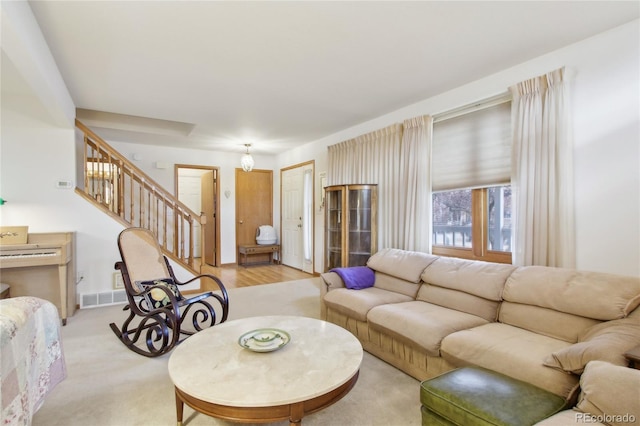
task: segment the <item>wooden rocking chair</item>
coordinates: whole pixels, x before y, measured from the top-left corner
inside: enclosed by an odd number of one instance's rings
[[[127,228],[119,234],[118,245],[122,261],[115,263],[115,268],[121,271],[128,302],[123,311],[129,311],[129,315],[120,328],[114,323],[110,324],[111,329],[127,348],[139,354],[150,357],[160,356],[172,350],[181,340],[181,336],[187,337],[201,330],[223,322],[227,320],[229,305],[228,294],[222,282],[213,275],[199,275],[185,282],[179,282],[176,278],[167,258],[163,255],[155,237],[149,230],[141,228]],[[189,298],[184,298],[178,287],[198,279],[212,279],[220,290],[203,293]],[[213,302],[218,311],[209,303]]]

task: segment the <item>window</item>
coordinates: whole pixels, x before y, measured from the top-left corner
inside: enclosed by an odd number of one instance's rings
[[[434,118],[432,165],[432,229],[433,254],[499,262],[511,263],[511,189],[510,185],[511,165],[511,104],[508,96],[500,96],[481,103],[442,115]]]
[[[443,191],[434,193],[432,202],[433,216],[433,254],[483,260],[506,263],[511,263],[511,185],[504,185],[486,188]]]

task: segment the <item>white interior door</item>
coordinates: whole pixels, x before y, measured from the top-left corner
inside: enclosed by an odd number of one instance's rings
[[[313,275],[314,267],[314,239],[313,235],[314,229],[314,169],[313,164],[307,164],[302,166],[282,171],[282,233],[281,244],[283,264],[296,268]]]
[[[302,227],[303,217],[303,167],[290,169],[282,172],[282,210],[281,214],[282,218],[281,251],[283,265],[303,270],[303,231]]]

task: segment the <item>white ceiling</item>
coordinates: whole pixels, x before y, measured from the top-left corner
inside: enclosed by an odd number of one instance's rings
[[[317,2],[171,1],[29,1],[75,104],[80,118],[106,140],[243,152],[243,143],[253,143],[253,153],[276,154],[387,113],[515,65],[638,18],[640,9],[636,1],[511,2],[455,1]]]

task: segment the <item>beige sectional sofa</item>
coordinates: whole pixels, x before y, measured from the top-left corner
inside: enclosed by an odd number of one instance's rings
[[[321,292],[321,317],[351,331],[361,342],[364,349],[420,380],[424,380],[461,366],[474,365],[492,370],[532,384],[575,402],[578,395],[580,374],[589,360],[602,360],[619,365],[627,365],[623,353],[640,343],[640,278],[546,267],[525,267],[445,257],[394,249],[384,249],[369,258],[367,266],[374,271],[375,281],[373,287],[357,290],[348,289],[338,274],[331,272],[322,274],[324,285]]]

